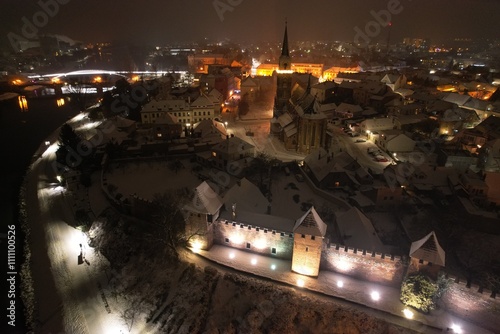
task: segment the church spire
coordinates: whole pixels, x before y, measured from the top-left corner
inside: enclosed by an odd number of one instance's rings
[[[289,53],[288,37],[287,30],[287,21],[285,21],[285,28],[281,54],[279,58],[279,69],[282,70],[290,70],[291,68],[291,59]]]
[[[285,20],[285,26],[284,37],[282,47],[282,51],[281,56],[285,56],[289,57],[288,37],[287,34],[287,20]]]

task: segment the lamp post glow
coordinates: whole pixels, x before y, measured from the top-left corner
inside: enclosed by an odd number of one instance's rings
[[[410,310],[406,308],[403,310],[404,316],[408,319],[413,319],[414,315],[414,313]]]
[[[380,300],[380,296],[379,292],[375,291],[373,291],[372,290],[371,295],[372,300],[376,301]]]
[[[337,287],[342,288],[344,285],[343,281],[339,280],[338,282],[337,280]]]

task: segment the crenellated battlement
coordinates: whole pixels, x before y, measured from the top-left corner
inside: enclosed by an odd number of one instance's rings
[[[330,243],[325,243],[322,255],[321,267],[325,270],[329,270],[360,278],[369,281],[395,286],[399,286],[404,276],[406,267],[403,256],[390,254],[386,254],[379,252]]]
[[[365,257],[369,257],[381,260],[385,260],[401,262],[402,258],[400,255],[385,254],[378,252],[357,248],[349,247],[342,245],[336,244],[332,244],[328,243],[326,246],[327,249],[333,249],[341,253],[343,252],[349,254],[361,256]]]
[[[452,281],[453,283],[452,287],[466,293],[477,295],[479,295],[484,298],[496,300],[498,302],[500,299],[496,299],[497,293],[493,291],[474,283],[468,283],[467,279],[458,277],[453,275],[446,274],[446,277]]]

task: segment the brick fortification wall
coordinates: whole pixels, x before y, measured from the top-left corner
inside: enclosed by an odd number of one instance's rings
[[[498,317],[498,310],[500,307],[500,298],[497,298],[495,293],[489,290],[480,288],[480,286],[473,284],[468,286],[466,280],[448,276],[453,282],[443,296],[439,302],[441,306],[453,313],[461,317],[465,320],[470,320],[479,323],[486,324],[490,324],[491,328],[486,328],[496,333],[500,327],[500,317]]]
[[[406,268],[401,257],[388,254],[375,253],[369,252],[363,250],[355,249],[333,244],[327,244],[322,254],[321,267],[322,270],[329,270],[355,277],[360,279],[392,286],[399,287],[403,279]]]
[[[281,231],[277,231],[267,230],[253,226],[223,221],[216,221],[214,224],[214,243],[228,246],[257,253],[262,255],[273,256],[284,259],[291,259],[293,248],[293,234],[290,238],[290,232],[286,233]],[[276,254],[272,254],[272,248],[276,248]],[[250,243],[250,248],[247,248],[247,243]]]

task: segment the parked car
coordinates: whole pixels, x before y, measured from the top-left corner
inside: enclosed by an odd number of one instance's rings
[[[375,157],[375,161],[382,162],[386,162],[388,161],[384,156],[378,155]]]
[[[366,140],[364,139],[357,139],[355,142],[357,143],[366,142]]]

